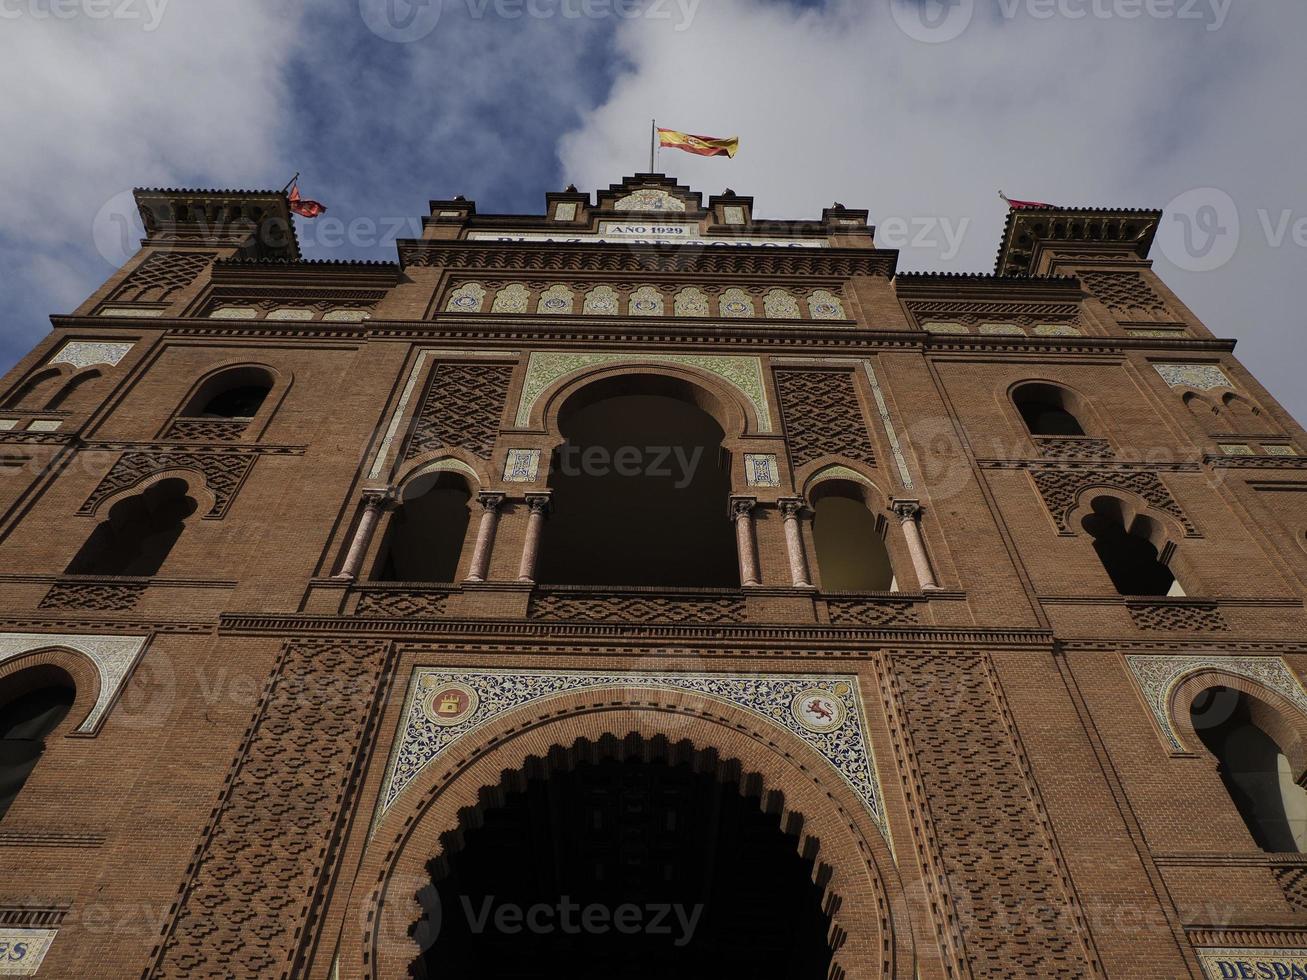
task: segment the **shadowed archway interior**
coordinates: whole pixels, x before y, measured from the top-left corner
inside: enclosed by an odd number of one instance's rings
[[[571,396],[558,421],[566,442],[553,456],[550,483],[554,492],[552,513],[544,531],[537,579],[544,585],[672,586],[737,588],[740,584],[733,528],[727,513],[730,492],[729,459],[722,447],[724,435],[721,425],[703,406],[707,398],[690,384],[665,377],[636,375],[600,381]]]
[[[738,767],[705,765],[688,751],[659,759],[628,739],[613,756],[591,751],[569,764],[559,749],[529,773],[513,773],[501,787],[483,792],[483,805],[464,811],[461,829],[442,838],[444,854],[430,864],[434,884],[418,897],[427,913],[412,934],[424,951],[412,967],[413,977],[475,976],[482,979],[571,977],[575,980],[722,976],[821,980],[831,971],[830,923],[812,860],[801,855],[799,837],[782,830],[780,813],[764,811],[761,796],[742,792]]]

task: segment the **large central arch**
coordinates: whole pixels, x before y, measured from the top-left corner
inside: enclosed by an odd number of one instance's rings
[[[907,979],[913,977],[913,946],[907,899],[889,847],[865,806],[826,761],[796,736],[740,709],[683,690],[598,688],[547,699],[504,714],[436,765],[428,766],[373,829],[345,915],[338,963],[340,980],[370,980],[407,976],[420,951],[421,932],[413,932],[426,914],[417,896],[430,887],[432,869],[458,845],[460,827],[503,799],[503,789],[548,766],[548,760],[584,757],[593,744],[603,753],[638,751],[643,759],[673,758],[727,777],[743,796],[756,798],[764,810],[779,817],[779,829],[793,836],[800,855],[813,866],[823,910],[830,918],[831,975],[854,980]],[[350,923],[364,923],[362,930],[351,931]]]

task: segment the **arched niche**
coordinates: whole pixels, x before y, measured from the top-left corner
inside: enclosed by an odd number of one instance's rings
[[[567,387],[550,401],[547,420],[556,441],[549,468],[552,513],[542,537],[536,581],[549,585],[669,586],[737,588],[740,584],[734,532],[727,513],[731,490],[731,450],[746,422],[737,404],[719,389],[678,374],[643,370],[637,373],[607,372]]]
[[[1091,412],[1086,399],[1073,389],[1059,383],[1039,380],[1030,380],[1017,383],[1009,389],[1008,396],[1028,433],[1034,437],[1078,437],[1092,434]]]
[[[150,577],[158,573],[182,534],[188,522],[199,511],[199,503],[191,493],[187,480],[179,476],[166,474],[139,487],[135,493],[121,495],[100,509],[105,516],[93,530],[66,569],[66,574],[80,575]]]
[[[374,561],[372,581],[447,584],[459,581],[463,558],[475,529],[470,510],[482,480],[469,464],[456,458],[444,458],[417,464],[399,480],[395,500]]]
[[[890,524],[885,515],[885,502],[873,484],[828,470],[825,476],[820,475],[807,483],[806,496],[812,515],[812,535],[814,560],[820,585],[824,592],[886,592],[899,591],[888,540]]]
[[[56,670],[70,677],[78,693],[69,715],[74,726],[71,735],[95,735],[146,645],[145,636],[104,636],[89,634],[56,634],[0,633],[0,687],[16,676],[19,687],[29,682],[23,677],[40,680],[44,671]]]
[[[341,937],[339,967],[341,980],[403,976],[420,950],[412,930],[424,913],[418,894],[430,886],[430,863],[439,859],[471,809],[495,800],[496,787],[538,765],[532,758],[567,760],[589,752],[585,739],[608,754],[636,744],[642,758],[687,757],[724,774],[780,818],[780,826],[795,836],[802,854],[813,863],[832,924],[830,935],[835,951],[831,975],[856,980],[914,977],[914,955],[908,906],[892,853],[871,816],[849,787],[813,749],[796,736],[734,706],[681,691],[653,688],[590,690],[551,699],[506,713],[477,731],[475,738],[420,774],[398,803],[377,819],[343,918],[348,925]]]

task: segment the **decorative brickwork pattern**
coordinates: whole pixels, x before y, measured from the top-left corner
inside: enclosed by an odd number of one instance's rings
[[[1184,526],[1186,536],[1198,536],[1196,529],[1155,473],[1135,470],[1081,469],[1046,468],[1032,471],[1032,476],[1041,495],[1061,534],[1075,533],[1068,523],[1068,513],[1083,490],[1098,486],[1116,489],[1137,495],[1150,505],[1176,518]]]
[[[833,454],[874,465],[876,461],[850,372],[838,372],[782,370],[776,373],[784,427],[793,465],[801,466],[823,456]]]
[[[911,602],[905,601],[870,599],[827,599],[831,624],[836,625],[848,625],[882,627],[919,626],[919,618]]]
[[[341,817],[351,809],[365,752],[360,751],[374,713],[374,701],[388,650],[388,644],[327,641],[298,641],[287,644],[232,769],[190,871],[146,978],[262,978],[301,975],[296,955],[313,941],[315,905],[335,863]]]
[[[1086,272],[1080,276],[1082,284],[1111,311],[1129,320],[1166,320],[1171,318],[1164,302],[1139,273]]]
[[[651,623],[693,623],[697,624],[740,623],[745,621],[745,604],[742,597],[732,596],[709,597],[626,594],[553,593],[543,592],[532,598],[529,615],[536,619],[577,622]]]
[[[146,583],[109,584],[105,583],[56,582],[37,606],[43,609],[75,609],[101,611],[125,611],[134,609],[146,589]]]
[[[956,922],[974,980],[1005,980],[1015,976],[1075,979],[1096,975],[1076,928],[1055,853],[1046,834],[1021,758],[985,662],[980,656],[897,656],[892,665],[906,722],[906,739],[926,794],[925,804],[938,842],[938,856],[955,909]]]
[[[213,259],[213,254],[206,252],[156,252],[143,262],[127,279],[113,295],[112,301],[121,303],[144,302],[165,302],[173,294],[191,284]]]
[[[1282,891],[1287,902],[1296,910],[1300,912],[1307,912],[1307,867],[1301,866],[1273,868],[1274,876]]]
[[[214,504],[205,519],[222,519],[241,485],[254,465],[255,455],[164,451],[159,453],[130,451],[122,454],[79,511],[81,515],[92,515],[102,500],[121,491],[135,487],[152,476],[174,470],[184,470],[202,475],[206,487],[214,495]]]
[[[175,419],[165,432],[162,438],[183,441],[208,442],[237,442],[244,434],[250,423],[244,420],[212,419]]]
[[[406,460],[443,448],[454,447],[465,449],[486,460],[492,455],[513,370],[509,365],[460,362],[441,362],[435,368],[405,456]]]
[[[1034,437],[1041,457],[1080,460],[1114,459],[1114,455],[1110,442],[1102,439],[1080,438]]]
[[[1171,630],[1199,632],[1214,632],[1229,631],[1229,626],[1216,605],[1157,603],[1129,603],[1128,610],[1138,629],[1148,631]]]
[[[388,618],[431,618],[443,615],[447,597],[447,593],[416,590],[376,590],[362,592],[355,614],[361,617]]]

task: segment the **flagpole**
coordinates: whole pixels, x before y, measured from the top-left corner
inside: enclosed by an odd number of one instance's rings
[[[285,194],[300,176],[300,172],[296,172],[296,173],[287,184],[283,187],[282,193]]]
[[[650,172],[654,174],[656,167],[657,131],[656,118],[651,121]]]

